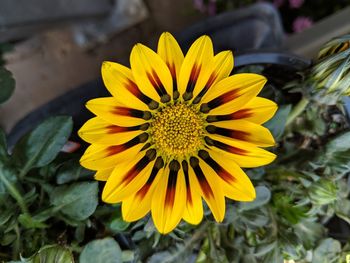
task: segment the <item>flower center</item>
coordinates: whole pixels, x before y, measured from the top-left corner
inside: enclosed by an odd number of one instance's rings
[[[204,121],[199,112],[195,108],[185,104],[175,104],[163,108],[154,115],[151,125],[151,136],[156,149],[165,157],[169,159],[184,159],[185,157],[193,154],[200,149],[203,144],[204,128]]]

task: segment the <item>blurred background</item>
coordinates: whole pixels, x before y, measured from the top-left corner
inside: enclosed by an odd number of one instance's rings
[[[16,88],[10,100],[0,106],[0,125],[9,133],[25,116],[58,97],[85,84],[100,78],[100,67],[103,60],[115,61],[127,65],[131,48],[135,43],[140,42],[155,48],[159,35],[164,31],[168,31],[176,35],[180,41],[186,48],[193,39],[204,33],[211,35],[218,50],[226,48],[232,49],[236,53],[243,53],[255,49],[284,50],[306,58],[312,58],[318,50],[319,46],[333,37],[350,31],[350,0],[274,0],[268,1],[246,0],[75,0],[0,0],[0,49],[7,69],[11,71],[16,82]]]

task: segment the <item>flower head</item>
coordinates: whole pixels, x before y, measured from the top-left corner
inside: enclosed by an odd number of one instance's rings
[[[157,53],[141,44],[134,45],[130,58],[131,69],[112,62],[103,62],[102,75],[104,82],[112,97],[94,99],[89,101],[86,107],[97,116],[91,119],[80,129],[79,134],[82,138],[91,144],[80,160],[83,166],[96,171],[95,179],[106,182],[102,195],[103,202],[112,203],[122,203],[122,215],[125,221],[137,221],[151,211],[156,228],[162,233],[167,233],[173,230],[182,218],[189,223],[196,224],[201,222],[203,215],[202,197],[212,212],[216,221],[222,221],[225,213],[225,197],[236,200],[249,201],[255,199],[255,190],[250,180],[240,167],[255,167],[268,164],[275,159],[275,155],[260,148],[274,145],[274,140],[269,130],[260,125],[273,116],[277,108],[276,104],[269,100],[257,96],[266,81],[265,77],[255,74],[237,74],[229,77],[233,67],[233,57],[231,51],[224,51],[214,56],[212,42],[208,36],[202,36],[193,43],[185,57],[173,36],[169,33],[163,33],[159,40]]]

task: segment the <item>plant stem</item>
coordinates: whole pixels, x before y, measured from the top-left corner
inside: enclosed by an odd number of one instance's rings
[[[308,99],[305,97],[303,97],[293,109],[289,115],[286,122],[286,127],[287,127],[292,123],[293,123],[296,118],[303,112],[309,103],[309,99]]]
[[[22,212],[26,214],[30,213],[29,212],[24,200],[21,195],[17,188],[7,179],[0,169],[0,182],[1,180],[9,192],[11,196],[15,199],[20,207]]]

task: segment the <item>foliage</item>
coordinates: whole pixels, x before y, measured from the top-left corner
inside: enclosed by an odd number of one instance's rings
[[[272,120],[265,124],[273,133],[277,141],[273,150],[279,158],[268,167],[246,170],[256,187],[256,199],[252,202],[239,202],[227,201],[225,221],[220,224],[216,224],[208,211],[200,226],[192,226],[184,222],[169,235],[162,236],[156,230],[149,216],[135,223],[127,223],[122,220],[120,205],[105,205],[98,200],[100,186],[93,178],[93,173],[81,167],[78,161],[81,154],[60,152],[72,132],[73,123],[71,117],[63,116],[49,118],[19,140],[11,152],[7,147],[5,134],[0,130],[0,260],[13,263],[56,262],[106,263],[131,262],[191,262],[278,263],[284,260],[293,260],[300,263],[343,262],[350,249],[349,237],[350,211],[349,189],[350,155],[350,132],[341,104],[330,106],[321,104],[311,98],[312,92],[302,92],[308,96],[301,108],[296,110],[301,101],[282,105]],[[277,94],[279,101],[290,101],[285,99],[297,90],[309,88],[302,83],[294,82]],[[339,224],[338,228],[328,222],[335,221]]]

